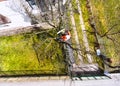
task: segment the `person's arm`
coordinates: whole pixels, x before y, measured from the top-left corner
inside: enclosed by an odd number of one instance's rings
[[[65,29],[63,29],[59,31],[58,30],[57,34],[64,33],[65,31]]]

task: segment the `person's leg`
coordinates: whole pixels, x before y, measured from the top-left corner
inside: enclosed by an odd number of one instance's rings
[[[101,59],[110,63],[112,63],[111,59],[106,57],[105,55],[101,54],[100,57]]]

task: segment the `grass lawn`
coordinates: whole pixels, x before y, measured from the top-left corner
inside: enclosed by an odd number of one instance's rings
[[[113,28],[115,29],[110,30],[108,34],[112,34],[120,31],[120,11],[119,13],[120,9],[120,1],[116,0],[109,0],[111,1],[105,0],[91,0],[93,1],[89,1],[91,2],[92,10],[93,15],[96,26],[97,31],[102,35],[107,32],[110,28],[116,24],[118,25]],[[102,53],[108,57],[110,57],[112,59],[113,63],[110,65],[119,65],[120,63],[120,55],[119,51],[120,53],[120,47],[119,49],[120,43],[120,37],[119,33],[114,35],[109,35],[110,38],[104,37],[100,37],[100,35],[98,35],[98,39],[100,44]],[[77,1],[73,0],[72,3],[74,15],[76,25],[79,38],[80,43],[82,47],[83,50],[84,48],[84,44],[83,44],[81,28],[79,24],[79,16],[78,9],[76,3],[76,2]],[[80,3],[81,8],[85,26],[87,31],[93,31],[90,25],[89,24],[89,20],[88,20],[90,15],[89,14],[88,10],[86,6],[87,6],[87,4],[86,0],[81,0]],[[86,32],[87,34],[87,36],[90,47],[91,52],[94,52],[95,54],[94,48],[95,36],[88,32]],[[94,59],[94,62],[98,62],[98,65],[99,63],[101,67],[101,61],[94,55],[92,55]],[[73,37],[73,41],[74,43],[74,39]],[[112,38],[113,40],[109,39]]]
[[[50,37],[50,34],[53,32],[49,32],[49,34],[46,32],[42,32],[44,33],[36,34],[22,34],[13,36],[5,37],[0,37],[0,71],[4,71],[9,72],[8,74],[12,75],[13,74],[14,76],[16,70],[18,75],[24,74],[23,71],[34,71],[32,72],[26,72],[26,74],[30,74],[28,73],[34,74],[36,70],[37,71],[36,73],[44,74],[45,71],[48,74],[53,74],[57,73],[60,74],[64,74],[66,72],[64,60],[65,59],[63,55],[62,48],[59,43],[58,43],[51,38],[53,37]],[[2,74],[2,72],[0,72],[1,76]],[[10,72],[11,71],[15,71],[14,72]]]
[[[100,37],[99,35],[99,41],[101,45],[102,53],[103,53],[112,59],[113,62],[112,65],[120,65],[120,47],[119,49],[120,43],[120,34],[116,34],[112,35],[112,34],[120,31],[120,1],[118,0],[91,0],[92,8],[93,13],[96,25],[97,30],[98,30],[101,35],[105,33],[105,32],[109,30],[111,31],[108,32],[108,37],[109,37],[108,39],[105,35],[105,37]],[[112,29],[110,30],[111,27],[113,27],[114,28]],[[114,24],[118,24],[114,27],[113,26],[116,25]]]
[[[80,15],[78,11],[78,7],[76,1],[77,0],[73,0],[72,3],[73,11],[75,22],[76,27],[79,40],[80,46],[82,50],[82,52],[81,50],[82,54],[85,58],[84,57],[84,62],[88,63],[87,58],[85,52],[85,47],[83,39],[83,34],[81,28],[80,21],[79,17]],[[83,20],[85,25],[85,29],[91,31],[92,29],[90,26],[88,21],[89,17],[88,9],[86,7],[86,1],[85,0],[81,0],[80,2],[79,0],[80,8],[81,6],[82,16],[84,20]],[[90,51],[93,52],[94,52],[94,48],[93,50],[94,47],[94,44],[92,43],[96,40],[94,40],[94,36],[89,33],[86,31],[87,38],[89,43]],[[74,36],[72,37],[73,43],[74,44],[75,44],[74,41]],[[96,59],[93,61],[96,63],[95,61]],[[95,57],[94,55],[93,58]]]

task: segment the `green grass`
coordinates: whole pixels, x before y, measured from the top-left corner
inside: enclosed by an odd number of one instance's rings
[[[78,36],[80,44],[82,51],[83,56],[87,57],[86,56],[85,51],[85,48],[83,40],[83,34],[81,29],[79,17],[80,15],[78,12],[77,4],[75,0],[73,0],[72,3],[72,4],[74,15],[75,22],[77,29]],[[79,3],[81,7],[83,19],[85,20],[83,20],[85,25],[86,30],[91,31],[92,29],[90,26],[88,21],[89,17],[88,9],[86,7],[86,1],[84,0],[78,1],[81,3]],[[87,36],[90,48],[90,51],[93,52],[94,52],[94,50],[93,47],[94,49],[94,44],[92,43],[96,40],[94,40],[94,36],[89,33],[86,31]],[[83,60],[85,60],[85,62],[87,62],[87,58]],[[74,41],[72,42],[75,44]],[[74,40],[74,38],[72,39]]]
[[[101,67],[101,63],[100,59],[97,58],[95,54],[94,47],[95,39],[94,35],[88,32],[88,31],[92,32],[93,30],[89,23],[89,21],[90,15],[87,7],[87,3],[86,0],[81,0],[80,2],[79,0],[82,12],[82,14],[84,21],[86,32],[87,36],[90,49],[90,52],[94,54],[91,54],[93,59],[93,63],[98,63],[101,68],[103,67]]]
[[[63,54],[62,47],[59,43],[54,40],[53,39],[51,34],[54,34],[53,31],[48,31],[50,32],[45,32],[38,34],[37,35],[33,33],[23,34],[13,36],[5,37],[0,37],[0,71],[22,71],[22,70],[25,71],[40,71],[37,73],[42,73],[46,72],[52,74],[52,73],[55,74],[55,73],[64,74],[66,72],[64,60],[65,59]],[[18,75],[22,73],[23,72],[19,72]]]
[[[87,4],[86,0],[81,0],[80,2],[82,13],[82,15],[83,17],[86,30],[91,31],[92,31],[92,29],[89,23],[89,14],[88,10],[86,6],[86,2]],[[94,52],[93,50],[94,44],[93,43],[95,40],[93,35],[86,31],[87,36],[90,47],[91,51]]]
[[[92,10],[95,17],[94,17],[97,29],[101,35],[102,34],[103,34],[115,24],[119,24],[113,28],[109,33],[110,34],[116,32],[118,32],[120,27],[120,11],[119,13],[120,9],[120,1],[118,0],[93,0],[91,1],[93,10]],[[120,63],[119,64],[120,60],[120,56],[119,58],[120,54],[119,55],[120,49],[119,47],[120,43],[120,35],[118,34],[114,35],[109,35],[110,38],[115,39],[112,41],[113,40],[106,38],[108,37],[102,37],[104,38],[98,37],[100,38],[99,40],[102,47],[101,48],[103,53],[109,57],[112,58],[113,62],[112,65],[119,65]]]
[[[115,27],[109,32],[109,34],[114,33],[119,31],[120,25],[120,17],[119,19],[120,13],[119,14],[120,7],[120,3],[117,3],[120,1],[110,0],[112,1],[104,0],[92,0],[91,2],[92,6],[92,10],[95,21],[96,26],[97,30],[101,35],[103,34],[111,28],[114,24],[119,24]],[[100,43],[102,53],[111,58],[112,58],[113,63],[111,64],[114,65],[119,65],[120,63],[119,64],[120,60],[120,57],[119,59],[120,53],[119,55],[120,49],[117,47],[120,46],[120,35],[118,34],[115,35],[110,35],[109,37],[113,39],[113,41],[109,39],[106,37],[102,37],[102,39],[99,35],[98,38],[100,39],[98,39]],[[79,22],[79,16],[78,9],[76,3],[76,1],[74,0],[72,2],[72,4],[74,15],[76,25],[79,38],[80,43],[82,47],[83,50],[84,48],[82,37],[84,37],[80,34],[82,34],[81,28]],[[82,14],[84,21],[86,29],[86,30],[91,31],[93,31],[90,25],[89,26],[89,22],[88,20],[90,16],[88,10],[86,6],[86,0],[81,0],[80,3],[81,8],[82,12]],[[94,52],[95,54],[94,47],[95,37],[91,33],[87,32],[88,39],[90,47],[91,52]],[[101,65],[100,59],[97,59],[95,55],[93,55],[94,59],[94,61],[99,63]],[[72,40],[73,40],[72,42],[74,43],[75,41],[73,36]],[[117,41],[114,41],[115,40]]]

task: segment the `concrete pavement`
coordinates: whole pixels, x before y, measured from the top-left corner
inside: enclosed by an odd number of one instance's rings
[[[59,79],[56,79],[42,80],[37,79],[39,80],[29,80],[29,78],[26,80],[23,79],[22,81],[13,81],[15,80],[11,81],[0,81],[0,86],[120,86],[120,73],[117,74],[107,74],[113,79],[102,79],[98,80],[100,79],[96,80],[86,80],[80,81],[82,80],[76,80],[72,81],[72,80],[65,78],[57,80]]]

